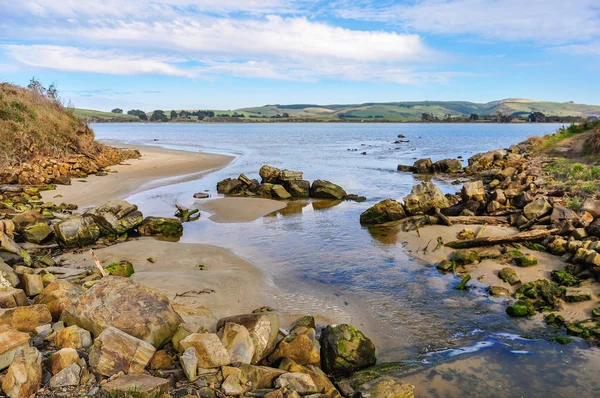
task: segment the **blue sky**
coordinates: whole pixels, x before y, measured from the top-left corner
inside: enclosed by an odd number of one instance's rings
[[[25,85],[33,75],[46,84],[56,82],[63,98],[77,107],[109,110],[115,107],[126,109],[234,109],[253,105],[301,103],[329,104],[415,100],[461,100],[484,102],[511,97],[593,104],[600,104],[600,4],[599,0],[415,0],[411,1],[337,0],[328,1],[312,0],[104,0],[0,0],[0,80]]]

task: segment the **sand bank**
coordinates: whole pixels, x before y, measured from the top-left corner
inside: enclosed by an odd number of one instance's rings
[[[138,159],[131,159],[119,165],[112,166],[107,176],[98,176],[92,175],[85,178],[85,182],[81,182],[82,179],[73,179],[71,186],[57,186],[56,190],[42,192],[42,198],[46,201],[73,203],[83,208],[99,204],[110,199],[123,198],[137,192],[157,187],[195,179],[204,174],[226,166],[234,159],[230,156],[205,153],[170,150],[152,146],[129,145],[119,144],[112,146],[138,149],[142,156]]]
[[[246,222],[253,221],[266,215],[282,209],[286,208],[287,202],[273,200],[260,198],[243,198],[227,197],[203,202],[197,207],[212,214],[210,218],[212,221],[225,223],[234,222]]]

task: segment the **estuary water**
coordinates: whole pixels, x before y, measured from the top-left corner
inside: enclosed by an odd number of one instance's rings
[[[131,124],[96,124],[92,126],[98,139],[136,144],[148,144],[183,150],[233,154],[237,157],[228,167],[195,180],[143,191],[128,198],[147,215],[172,216],[175,202],[191,208],[197,204],[192,194],[206,190],[216,198],[215,182],[244,173],[251,178],[259,178],[258,171],[263,164],[303,171],[306,180],[325,179],[341,185],[347,192],[367,196],[365,203],[344,202],[331,206],[305,201],[297,202],[276,213],[252,222],[223,224],[212,222],[205,213],[199,221],[185,224],[182,242],[211,244],[228,248],[263,269],[285,294],[278,309],[290,313],[321,314],[336,322],[351,322],[373,339],[377,346],[379,361],[403,361],[408,366],[398,374],[417,386],[416,396],[516,396],[598,396],[600,390],[596,375],[600,369],[600,353],[578,339],[566,347],[546,340],[555,333],[537,321],[511,319],[504,314],[505,302],[488,298],[482,290],[458,291],[451,288],[458,282],[452,275],[440,275],[433,266],[411,259],[395,237],[375,235],[359,224],[359,214],[384,198],[402,199],[418,181],[413,175],[396,171],[397,164],[412,164],[417,158],[430,157],[433,161],[461,156],[465,160],[474,153],[509,146],[529,137],[554,132],[560,125],[540,124]],[[446,192],[456,192],[460,187],[434,177],[435,182]],[[395,144],[399,134],[404,135],[403,142]]]

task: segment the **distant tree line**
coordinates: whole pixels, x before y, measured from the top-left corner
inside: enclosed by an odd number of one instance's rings
[[[421,121],[425,122],[440,123],[456,123],[479,122],[504,123],[519,122],[542,123],[576,123],[585,121],[585,118],[577,116],[563,116],[545,115],[541,112],[510,114],[499,113],[489,115],[481,115],[473,113],[469,116],[464,115],[454,116],[448,114],[441,116],[431,113],[422,113],[421,117]]]

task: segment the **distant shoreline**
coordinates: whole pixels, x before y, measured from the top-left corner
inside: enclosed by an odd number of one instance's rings
[[[467,125],[472,124],[494,124],[503,125],[526,124],[570,124],[572,123],[554,121],[544,122],[523,122],[525,121],[513,122],[478,121],[466,122],[448,122],[438,121],[432,122],[416,120],[399,121],[397,120],[374,120],[370,119],[362,120],[323,120],[315,121],[298,119],[288,120],[275,119],[273,120],[255,120],[225,121],[189,121],[185,122],[181,121],[155,122],[136,120],[88,120],[82,119],[89,124],[97,124],[118,123],[129,124],[133,123],[138,124],[151,124],[155,125],[166,124],[180,124],[184,125],[189,124],[288,124],[292,123],[303,124],[394,124],[456,124],[456,125],[463,124]]]

